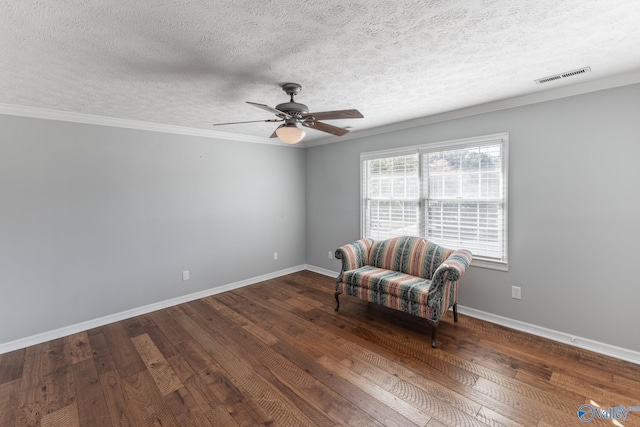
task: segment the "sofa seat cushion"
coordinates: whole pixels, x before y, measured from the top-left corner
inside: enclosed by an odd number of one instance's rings
[[[343,272],[342,281],[344,284],[344,292],[349,295],[360,296],[364,294],[368,294],[367,300],[383,303],[384,296],[388,295],[405,301],[409,301],[414,304],[426,305],[427,300],[432,281],[400,272],[372,266],[365,266],[360,268]]]

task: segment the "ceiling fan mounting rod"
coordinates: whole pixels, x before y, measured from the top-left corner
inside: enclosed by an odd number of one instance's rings
[[[290,95],[290,102],[280,104],[275,107],[277,111],[278,110],[290,116],[299,120],[306,114],[310,111],[307,106],[303,104],[295,102],[294,97],[296,95],[301,91],[302,85],[295,83],[284,83],[280,85],[286,94]]]

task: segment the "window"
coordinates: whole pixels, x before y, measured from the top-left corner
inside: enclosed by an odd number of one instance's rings
[[[404,235],[421,236],[444,246],[470,249],[474,256],[474,265],[507,270],[507,167],[508,133],[372,153],[361,154],[362,186],[362,236],[377,240]]]

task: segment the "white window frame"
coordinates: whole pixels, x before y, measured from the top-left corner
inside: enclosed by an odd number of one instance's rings
[[[501,173],[502,181],[502,216],[503,220],[502,235],[502,259],[486,258],[474,255],[472,266],[508,271],[508,163],[509,137],[508,133],[495,134],[461,139],[438,142],[402,148],[361,153],[360,158],[360,211],[361,237],[365,238],[366,222],[367,186],[365,172],[365,162],[370,160],[416,154],[418,155],[420,167],[420,206],[425,202],[423,187],[422,166],[422,156],[426,153],[453,150],[468,147],[496,144],[501,144],[502,160],[502,169]],[[420,236],[437,243],[438,239],[428,236]],[[419,214],[424,216],[424,211],[422,207]],[[418,222],[424,224],[424,218]],[[451,245],[443,244],[448,247]]]

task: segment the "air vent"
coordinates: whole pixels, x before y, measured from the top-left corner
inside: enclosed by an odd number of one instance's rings
[[[540,79],[534,80],[536,84],[541,84],[546,83],[557,80],[574,76],[586,73],[591,71],[591,67],[584,67],[582,68],[565,72],[558,74],[546,77]]]

